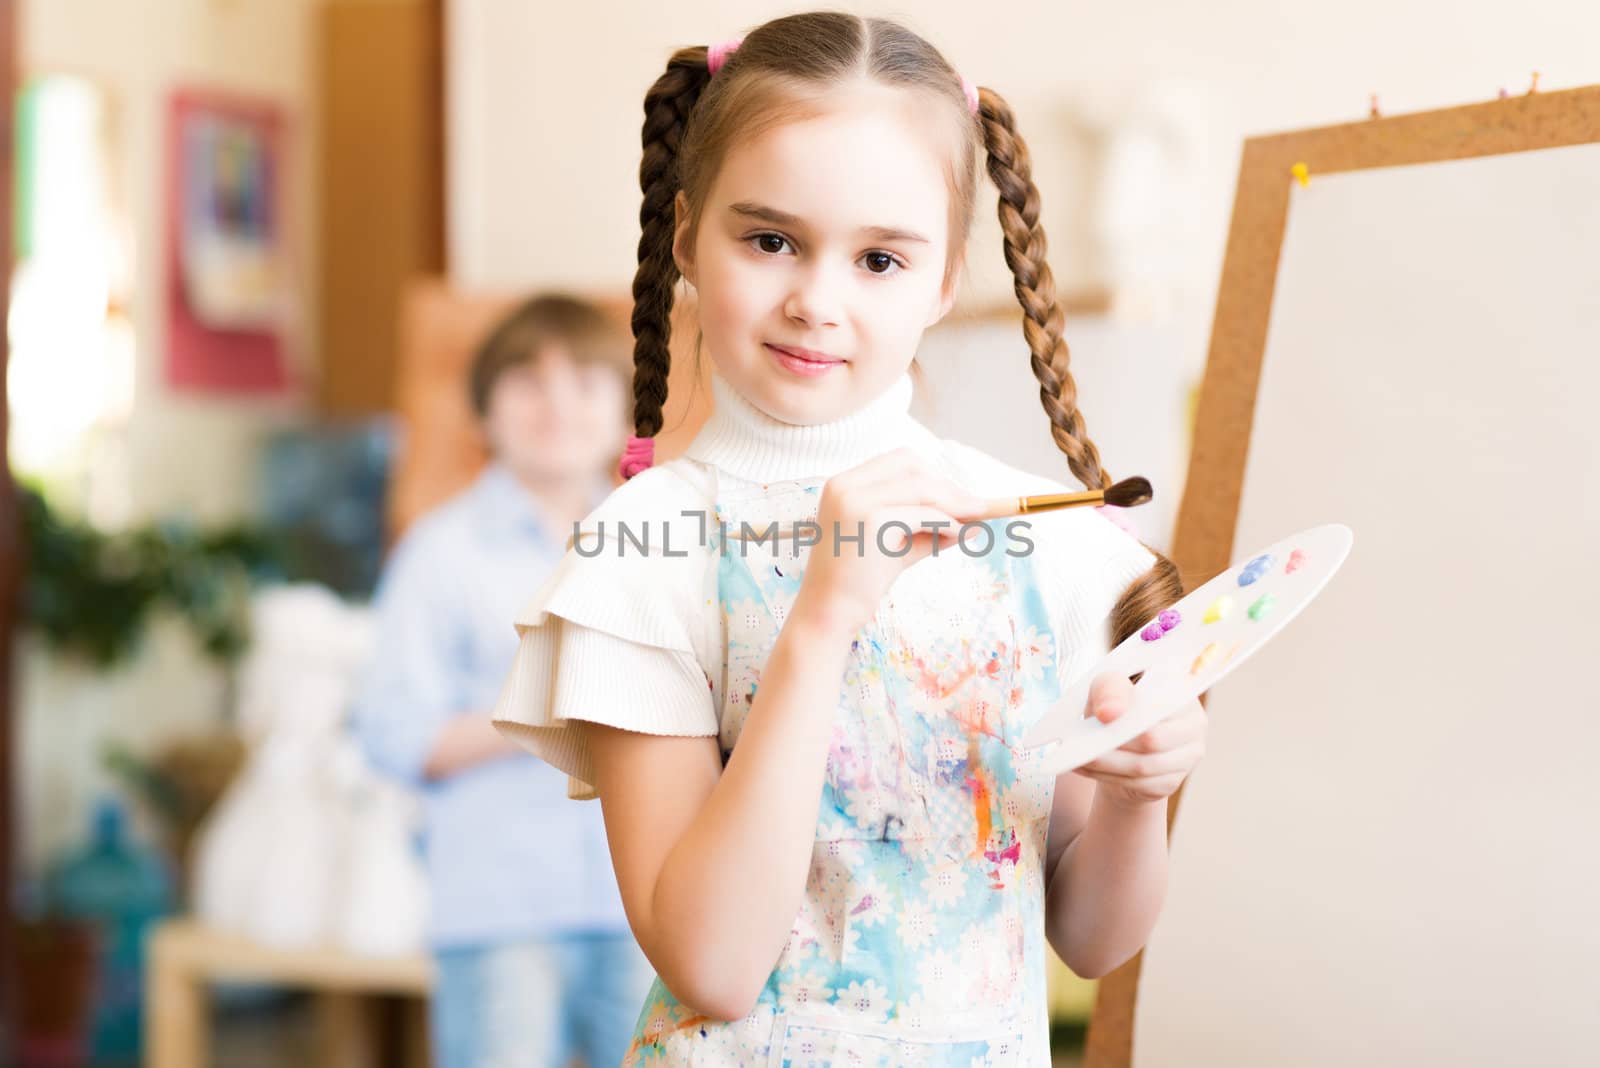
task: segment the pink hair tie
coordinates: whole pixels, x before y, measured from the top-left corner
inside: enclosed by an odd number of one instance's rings
[[[724,64],[728,58],[742,43],[744,37],[736,37],[708,47],[706,61],[709,74],[714,76]]]
[[[630,434],[618,467],[619,473],[625,481],[630,478],[653,465],[653,438],[643,438]]]
[[[979,109],[978,88],[964,76],[961,76],[961,86],[967,102],[969,111],[972,115],[977,116]]]

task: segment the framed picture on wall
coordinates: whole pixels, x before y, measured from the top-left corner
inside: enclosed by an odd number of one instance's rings
[[[185,90],[173,94],[169,111],[167,265],[167,382],[176,389],[238,393],[280,392],[292,385],[284,352],[289,303],[283,208],[283,118],[274,104],[236,96]]]

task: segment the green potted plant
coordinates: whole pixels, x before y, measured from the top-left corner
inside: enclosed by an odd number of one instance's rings
[[[125,531],[105,532],[60,511],[37,488],[23,487],[19,499],[26,564],[20,605],[22,625],[53,655],[104,675],[132,660],[156,615],[173,614],[192,632],[200,649],[229,668],[248,642],[249,594],[256,581],[281,574],[280,554],[272,539],[244,525],[209,532],[175,522],[149,524]],[[78,1064],[106,1043],[97,1024],[112,1003],[101,1004],[110,967],[124,984],[137,970],[123,936],[115,962],[109,954],[121,899],[101,893],[71,903],[46,881],[19,925],[17,953],[25,994],[19,1006],[19,1048],[27,1065]],[[194,814],[179,782],[118,746],[108,746],[103,757],[164,825],[176,818],[166,837],[176,846]],[[118,1032],[119,1049],[131,1040]]]

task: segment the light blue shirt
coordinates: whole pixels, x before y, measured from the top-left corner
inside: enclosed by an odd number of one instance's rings
[[[564,553],[566,533],[550,530],[535,501],[504,466],[492,464],[470,488],[416,522],[395,547],[376,593],[376,653],[360,687],[354,717],[357,734],[370,760],[380,771],[419,788],[423,799],[423,848],[432,894],[430,940],[438,949],[581,931],[626,932],[627,926],[609,857],[599,804],[568,800],[566,774],[527,754],[495,759],[439,781],[424,781],[423,768],[441,729],[453,716],[490,712],[518,647],[513,619]],[[603,499],[605,488],[597,485],[593,504]]]

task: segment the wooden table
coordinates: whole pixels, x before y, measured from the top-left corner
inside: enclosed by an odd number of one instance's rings
[[[308,990],[317,995],[320,1062],[330,1068],[378,1068],[370,995],[409,995],[425,1000],[432,986],[432,961],[424,955],[389,958],[360,957],[334,949],[293,951],[268,948],[242,937],[218,931],[190,918],[163,922],[152,934],[147,953],[145,1009],[145,1063],[148,1068],[209,1068],[209,1037],[208,984],[220,981],[254,982]],[[421,1065],[427,1064],[424,1000],[407,1011],[406,1059]]]

